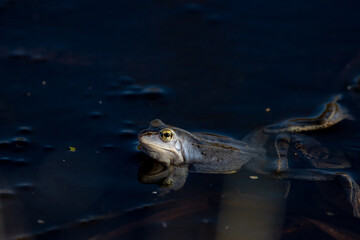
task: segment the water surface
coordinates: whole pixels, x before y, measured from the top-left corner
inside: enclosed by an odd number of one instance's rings
[[[359,238],[359,220],[351,216],[351,210],[339,185],[335,183],[322,183],[319,187],[313,182],[293,181],[288,199],[284,199],[283,181],[265,178],[250,179],[251,173],[243,171],[233,175],[190,174],[183,189],[158,197],[158,186],[141,184],[137,179],[140,162],[149,159],[137,151],[137,132],[148,126],[149,121],[160,117],[164,122],[193,131],[209,131],[241,138],[255,128],[296,116],[305,116],[336,93],[344,93],[344,102],[355,117],[359,120],[359,91],[346,89],[360,73],[360,22],[358,16],[359,3],[355,1],[340,2],[336,1],[301,2],[235,1],[39,1],[7,0],[0,2],[0,210],[0,239],[240,239],[324,239]],[[329,149],[347,149],[347,155],[353,166],[352,171],[359,182],[360,131],[358,121],[345,121],[317,135]],[[329,235],[329,228],[335,229],[336,235]]]

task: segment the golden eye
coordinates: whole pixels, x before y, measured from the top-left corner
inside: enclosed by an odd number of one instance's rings
[[[168,141],[172,140],[173,136],[174,135],[172,130],[168,129],[164,129],[160,131],[160,138],[164,141]]]

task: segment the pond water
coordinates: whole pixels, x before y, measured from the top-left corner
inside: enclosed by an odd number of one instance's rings
[[[183,188],[161,196],[158,185],[139,183],[138,173],[141,162],[152,160],[137,150],[137,133],[156,118],[190,131],[207,131],[226,135],[240,139],[253,129],[296,116],[307,116],[337,93],[343,93],[343,102],[356,119],[360,119],[360,90],[356,77],[360,74],[360,22],[358,12],[360,3],[356,1],[271,1],[107,1],[48,1],[0,0],[0,239],[89,239],[360,239],[360,220],[352,216],[352,210],[339,183],[333,182],[292,181],[288,197],[284,199],[284,185],[287,181],[255,176],[251,172],[241,171],[233,175],[202,174],[190,173]],[[350,172],[359,183],[360,129],[358,121],[345,120],[336,126],[312,134],[331,150],[342,149],[352,165]]]

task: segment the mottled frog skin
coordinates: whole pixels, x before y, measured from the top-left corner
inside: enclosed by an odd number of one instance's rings
[[[162,164],[167,171],[166,175],[161,171],[154,174],[142,175],[141,182],[149,182],[161,179],[161,186],[175,186],[171,189],[180,189],[185,182],[189,170],[204,173],[220,173],[225,174],[234,173],[243,168],[261,174],[265,174],[276,178],[289,179],[297,179],[321,181],[328,180],[338,180],[343,185],[353,209],[353,215],[360,218],[360,188],[350,175],[342,170],[351,166],[342,153],[332,154],[316,140],[299,132],[312,131],[329,127],[345,119],[353,119],[345,107],[338,103],[340,96],[338,95],[325,104],[321,113],[313,117],[291,119],[255,130],[241,141],[229,137],[208,133],[191,133],[183,129],[165,124],[159,119],[153,120],[148,128],[141,131],[138,136],[140,149],[156,161]],[[306,168],[289,169],[288,162],[288,157],[290,151],[307,161]],[[333,171],[338,169],[342,171]]]

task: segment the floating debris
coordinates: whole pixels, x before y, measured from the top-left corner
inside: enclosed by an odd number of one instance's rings
[[[37,222],[39,224],[44,224],[46,222],[44,220],[40,219],[38,219]]]
[[[70,145],[69,150],[71,152],[76,152],[76,148],[75,147],[71,147]]]
[[[46,81],[42,81],[42,85],[46,85],[48,83]]]
[[[249,176],[249,178],[253,180],[256,180],[260,177],[256,176]]]
[[[270,108],[266,108],[265,110],[266,112],[270,112],[272,110]]]

